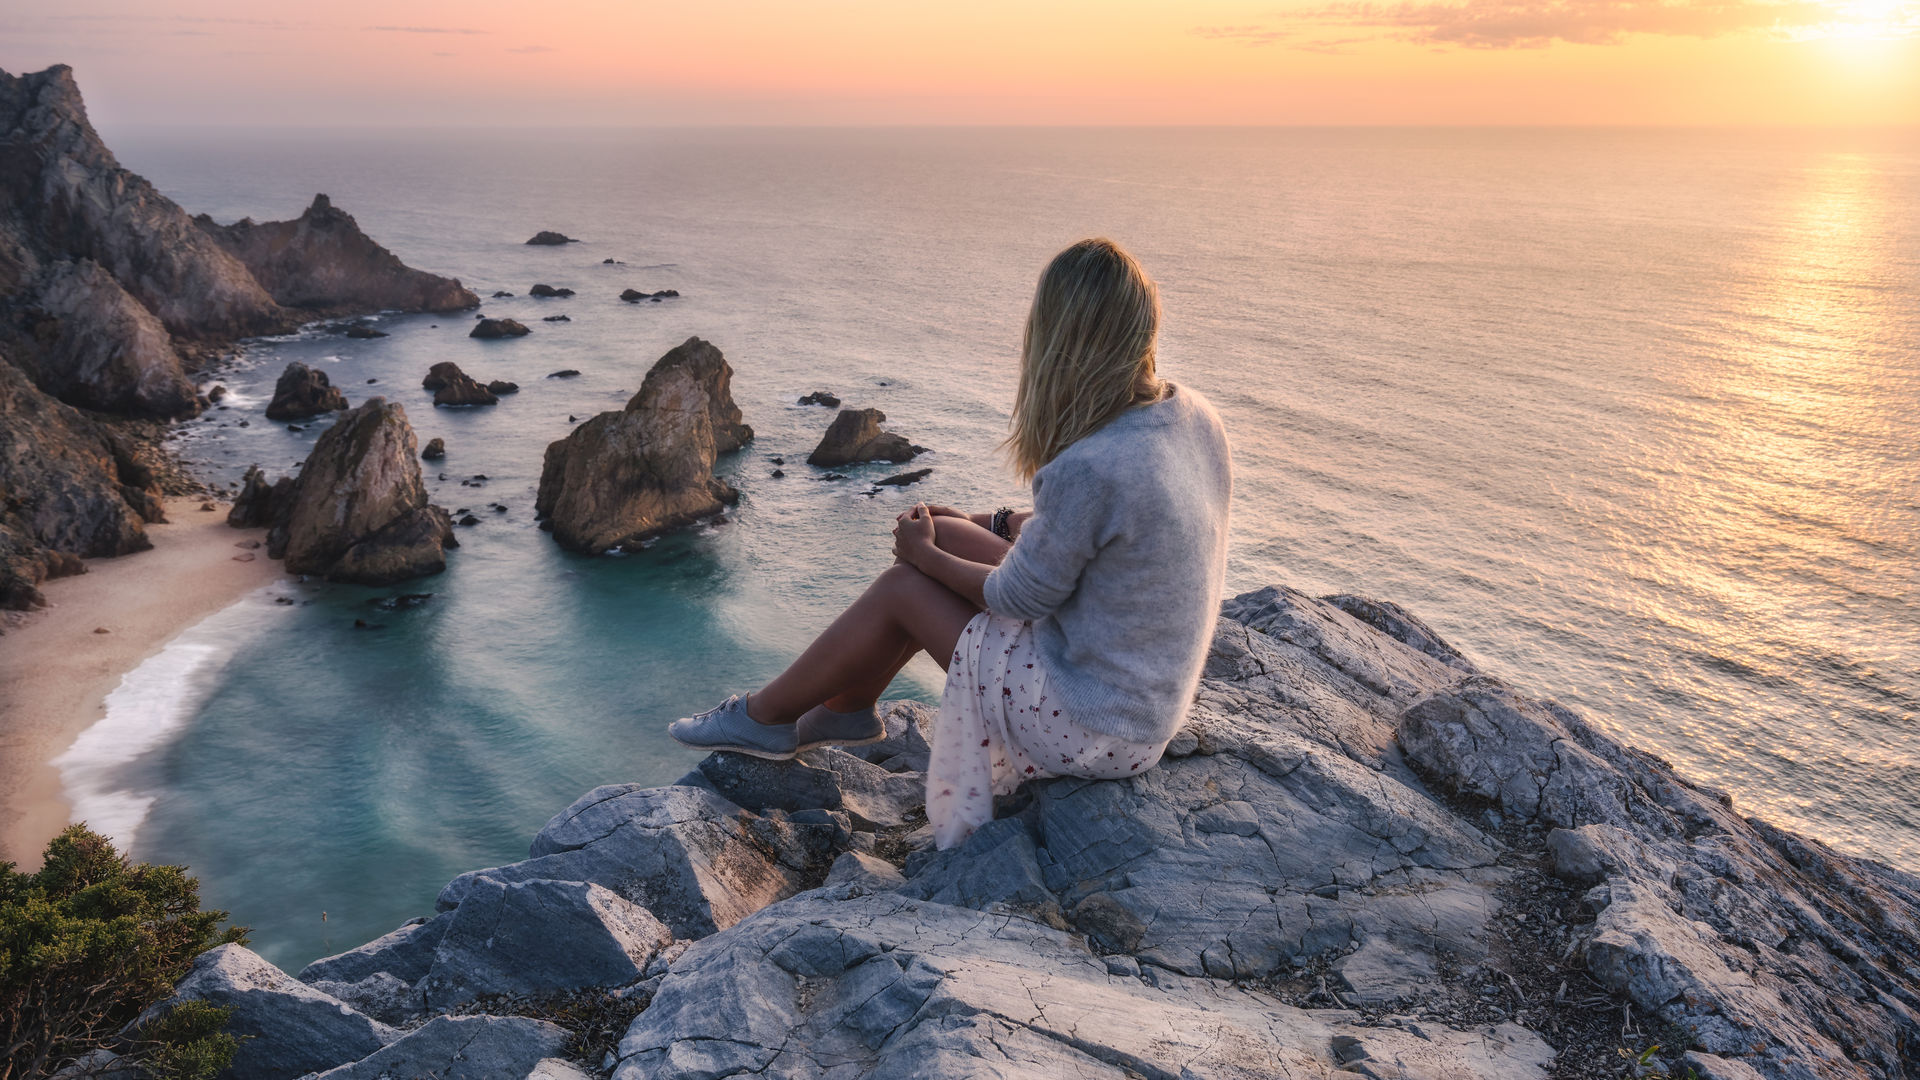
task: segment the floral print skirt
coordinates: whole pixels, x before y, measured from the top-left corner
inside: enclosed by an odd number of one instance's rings
[[[936,847],[947,850],[993,818],[993,796],[1012,793],[1025,780],[1067,775],[1098,779],[1121,778],[1151,767],[1161,758],[1166,742],[1144,744],[1093,731],[1071,722],[1049,699],[1031,624],[984,611],[970,621],[954,647],[936,726],[927,776],[927,811]]]

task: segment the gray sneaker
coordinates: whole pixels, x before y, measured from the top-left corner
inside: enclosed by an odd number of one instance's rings
[[[699,749],[739,753],[770,760],[787,760],[795,755],[796,724],[767,725],[756,722],[748,715],[746,698],[735,694],[715,708],[672,722],[667,729],[670,736],[682,744]]]
[[[877,704],[849,712],[833,712],[822,705],[809,710],[794,725],[797,752],[824,746],[861,746],[883,741],[886,737],[885,725],[877,713]]]

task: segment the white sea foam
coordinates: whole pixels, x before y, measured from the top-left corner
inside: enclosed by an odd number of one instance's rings
[[[157,795],[133,777],[132,764],[177,739],[217,686],[218,676],[240,646],[261,632],[265,620],[279,617],[291,609],[270,602],[276,586],[268,586],[193,625],[123,677],[118,687],[107,695],[105,716],[83,732],[69,749],[51,761],[59,770],[74,822],[85,822],[95,831],[108,836],[123,850],[129,850]]]

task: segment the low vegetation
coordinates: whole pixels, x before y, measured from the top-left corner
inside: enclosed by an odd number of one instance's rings
[[[105,837],[75,825],[48,844],[43,866],[34,873],[17,872],[13,863],[0,863],[0,1050],[0,1080],[27,1080],[51,1075],[57,1068],[98,1051],[109,1051],[165,1080],[204,1080],[228,1065],[235,1048],[235,1039],[224,1032],[228,1011],[199,1003],[181,1004],[130,1032],[129,1025],[149,1007],[167,998],[199,952],[226,942],[244,942],[244,928],[220,928],[228,913],[200,909],[198,883],[179,866],[132,864]]]

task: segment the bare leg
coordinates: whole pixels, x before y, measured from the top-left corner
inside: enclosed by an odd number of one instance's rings
[[[759,723],[791,723],[810,708],[854,686],[870,684],[881,672],[889,673],[909,649],[925,649],[944,667],[964,627],[978,611],[967,601],[911,566],[896,564],[887,568],[855,603],[842,613],[782,674],[748,698],[748,713]]]
[[[997,565],[1004,557],[1011,544],[967,519],[942,516],[935,518],[935,543],[944,550],[971,561]],[[918,643],[907,643],[894,661],[864,678],[859,678],[824,702],[827,708],[841,712],[852,711],[870,705],[876,700],[921,647]],[[944,669],[951,654],[950,647],[946,652],[933,655]]]

